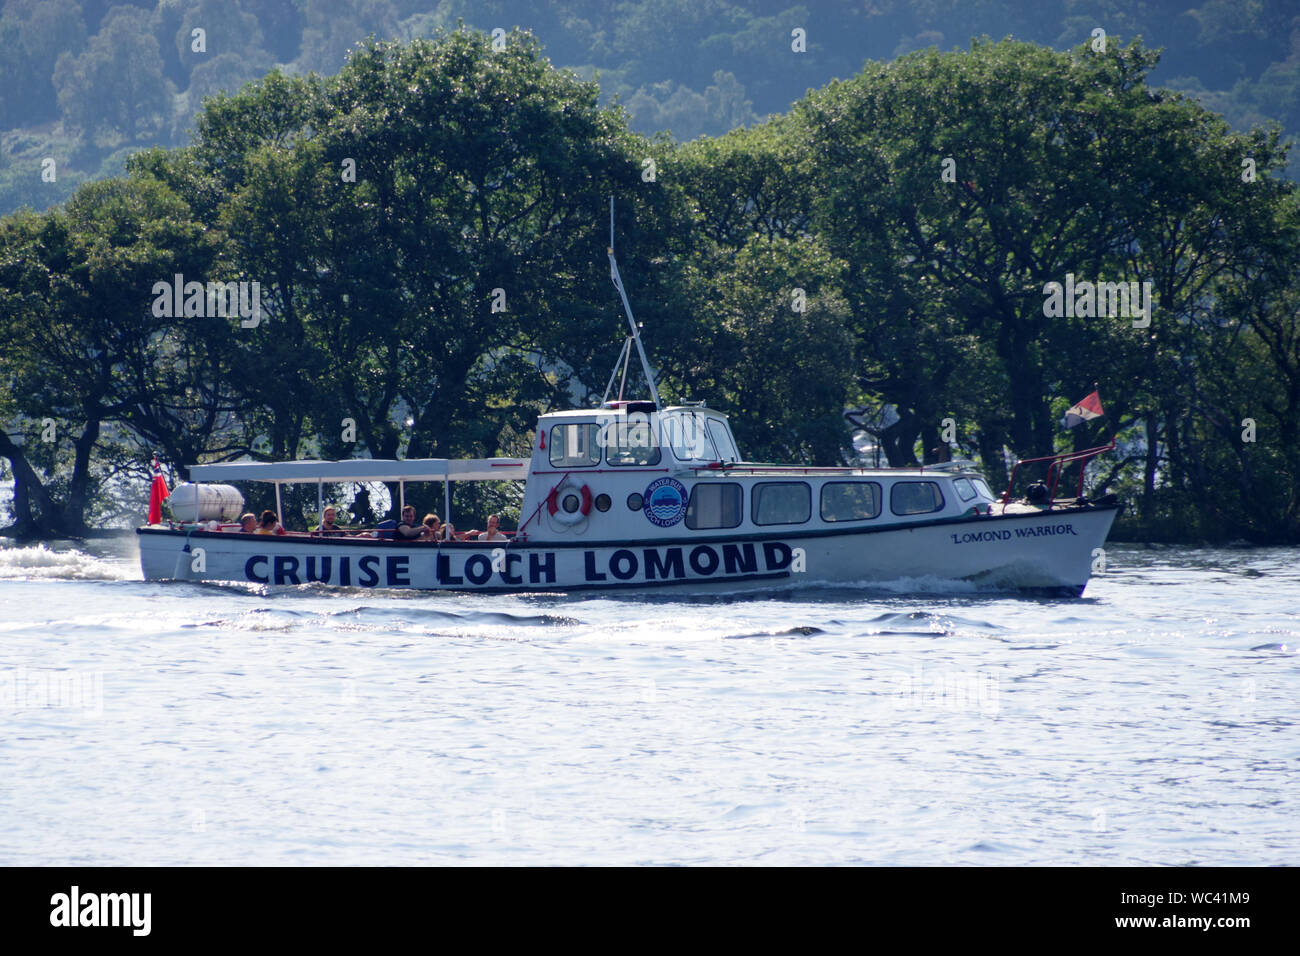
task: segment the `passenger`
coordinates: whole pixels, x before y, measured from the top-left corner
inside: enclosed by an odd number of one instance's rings
[[[400,519],[393,532],[393,540],[406,541],[411,541],[423,538],[425,525],[415,525],[415,507],[407,505],[402,509]]]
[[[288,534],[280,524],[276,512],[268,509],[263,511],[260,518],[259,525],[254,533],[261,534],[277,534],[281,535]]]
[[[499,531],[499,516],[495,514],[488,516],[487,523],[487,530],[480,532],[476,530],[467,533],[467,538],[473,538],[479,541],[504,541],[508,540],[507,536],[503,534]]]
[[[323,535],[339,536],[344,535],[348,532],[336,524],[337,514],[337,509],[331,506],[324,509],[322,521],[320,525],[317,529],[313,529],[315,533]]]
[[[436,540],[441,541],[454,540],[454,527],[449,523],[443,524],[437,514],[431,513],[425,516],[423,523],[426,530],[421,536],[421,540]]]
[[[245,513],[240,517],[238,531],[241,533],[255,533],[257,528],[257,517],[252,513]]]

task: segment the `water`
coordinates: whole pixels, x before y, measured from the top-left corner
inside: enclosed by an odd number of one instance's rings
[[[81,550],[9,547],[0,554],[0,863],[65,865],[546,863],[967,864],[1295,864],[1300,776],[1300,574],[1294,550],[1108,549],[1109,567],[1078,601],[1033,600],[986,593],[824,590],[746,599],[455,596],[288,588],[254,589],[141,582],[132,539]]]

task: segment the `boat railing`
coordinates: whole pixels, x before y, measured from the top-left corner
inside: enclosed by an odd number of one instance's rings
[[[299,531],[286,529],[275,533],[272,537],[340,539],[384,540],[379,534],[386,529],[341,527],[337,532],[322,532],[318,530]],[[212,527],[213,521],[207,520],[198,521],[170,520],[165,523],[169,530],[189,532],[204,532],[218,534],[238,534],[250,536],[256,532],[243,533],[238,522],[216,522],[216,527]],[[453,539],[410,539],[410,543],[479,543],[476,539],[468,538],[468,532],[455,532]],[[509,541],[515,539],[519,532],[502,530],[501,534]]]
[[[1078,480],[1074,500],[1082,497],[1083,480],[1087,461],[1104,453],[1115,449],[1116,445],[1113,438],[1108,444],[1091,448],[1019,460],[1013,468],[1006,490],[1002,493],[1001,500],[1004,512],[1010,500],[1017,476],[1022,466],[1049,462],[1045,481],[1048,491],[1045,502],[1049,508],[1057,499],[1058,486],[1066,466],[1076,461],[1080,463]]]
[[[978,472],[975,462],[965,459],[951,461],[895,467],[881,467],[857,465],[825,466],[812,466],[754,463],[732,463],[714,462],[707,464],[690,466],[689,470],[697,472],[721,472],[731,473],[740,472],[756,474],[761,473],[819,475],[850,475],[864,473],[935,473],[952,474],[966,471]]]

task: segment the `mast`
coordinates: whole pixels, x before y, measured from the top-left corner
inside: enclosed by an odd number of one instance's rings
[[[630,340],[635,344],[654,405],[657,410],[660,406],[658,393],[631,308],[621,279],[614,252],[614,198],[610,196],[610,244],[608,248],[608,255],[611,267],[611,278],[620,296],[630,328]]]

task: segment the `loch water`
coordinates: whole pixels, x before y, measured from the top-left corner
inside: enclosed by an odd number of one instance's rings
[[[514,596],[144,582],[132,535],[90,543],[0,547],[0,865],[454,864],[1295,865],[1300,852],[1300,550],[1107,547],[1107,565],[1078,600],[1047,600],[914,580],[736,596]]]

